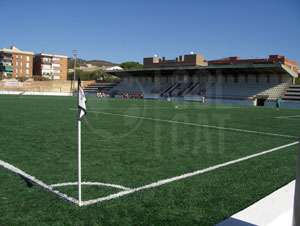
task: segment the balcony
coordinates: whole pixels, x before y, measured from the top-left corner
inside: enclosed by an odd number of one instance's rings
[[[8,72],[0,72],[0,75],[4,77],[12,77],[12,73]]]
[[[9,71],[12,72],[13,71],[13,67],[11,66],[5,66],[5,71]]]
[[[42,60],[43,65],[44,64],[52,64],[52,59],[44,58]]]
[[[0,66],[0,71],[8,72],[12,72],[13,71],[13,67],[11,66]]]
[[[5,66],[5,71],[13,71],[13,67],[11,66]]]
[[[4,56],[0,57],[0,60],[3,61],[7,61],[12,62],[12,58],[10,57],[4,57],[6,56],[2,57]]]

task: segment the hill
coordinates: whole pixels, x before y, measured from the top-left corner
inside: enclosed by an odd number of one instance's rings
[[[114,66],[118,65],[118,64],[102,60],[86,60],[78,58],[76,60],[76,67],[83,66],[87,64],[91,64],[98,67],[103,67],[103,66],[107,67]],[[68,68],[74,68],[74,58],[68,58]]]

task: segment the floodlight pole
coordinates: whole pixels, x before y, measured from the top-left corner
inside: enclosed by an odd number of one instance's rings
[[[76,71],[76,62],[77,50],[73,50],[74,60],[74,79],[73,84],[74,82],[73,87],[73,96],[75,96],[75,85]]]

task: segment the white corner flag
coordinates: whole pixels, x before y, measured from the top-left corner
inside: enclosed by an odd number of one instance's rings
[[[81,86],[81,81],[79,76],[78,78],[78,205],[81,206],[81,121],[86,113],[86,103],[85,105],[86,99],[83,90]]]
[[[85,105],[86,100],[84,92],[81,86],[81,81],[79,76],[78,79],[78,121],[82,121],[81,120],[84,116],[86,113],[86,103]]]

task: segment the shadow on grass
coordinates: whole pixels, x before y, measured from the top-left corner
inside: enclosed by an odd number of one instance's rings
[[[227,220],[221,222],[214,226],[259,226],[254,224],[253,224],[239,220],[231,217],[232,218],[228,218]]]

